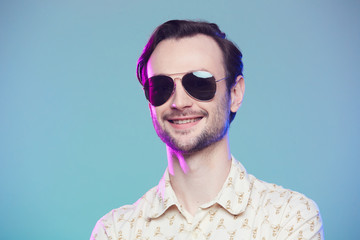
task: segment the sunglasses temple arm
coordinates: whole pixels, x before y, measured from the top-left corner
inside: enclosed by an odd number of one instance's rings
[[[222,78],[217,80],[215,80],[215,82],[219,82],[223,80],[227,79],[227,77]]]

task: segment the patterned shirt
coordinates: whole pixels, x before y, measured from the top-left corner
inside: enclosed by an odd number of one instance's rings
[[[276,185],[263,182],[248,174],[243,166],[232,157],[232,165],[228,176],[221,190],[215,199],[208,203],[201,205],[194,216],[188,213],[178,201],[170,183],[168,169],[165,173],[158,186],[151,189],[133,205],[127,205],[111,211],[98,221],[91,235],[91,240],[165,239],[169,240],[182,239],[215,239],[220,240],[229,239],[255,239],[259,240],[280,239],[323,239],[322,222],[319,211],[315,203],[301,194]]]

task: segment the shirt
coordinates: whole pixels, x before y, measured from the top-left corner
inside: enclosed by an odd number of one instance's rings
[[[194,216],[188,213],[178,201],[170,183],[168,169],[157,186],[151,189],[133,205],[127,205],[111,211],[98,221],[93,231],[90,240],[97,240],[164,239],[170,240],[181,239],[204,239],[208,240],[215,239],[219,240],[230,239],[255,239],[259,240],[280,239],[294,239],[298,240],[309,239],[323,239],[322,220],[316,204],[302,194],[271,184],[261,181],[246,172],[245,168],[232,157],[230,172],[221,190],[214,200],[206,204],[202,204]]]

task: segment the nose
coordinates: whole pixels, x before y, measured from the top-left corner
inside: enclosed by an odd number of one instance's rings
[[[181,78],[174,78],[175,88],[173,96],[171,98],[172,103],[171,106],[173,108],[181,110],[192,106],[193,102],[193,99],[188,95],[181,82]]]

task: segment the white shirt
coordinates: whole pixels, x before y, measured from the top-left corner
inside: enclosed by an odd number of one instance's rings
[[[230,239],[256,239],[260,240],[279,239],[323,239],[322,221],[316,204],[302,194],[288,190],[276,185],[263,182],[248,174],[242,165],[233,158],[229,175],[217,197],[209,203],[201,205],[194,217],[188,213],[179,203],[171,186],[167,169],[158,186],[148,191],[145,195],[132,205],[127,205],[111,211],[98,221],[91,235],[91,240],[104,240],[110,239],[114,240],[147,239],[215,239],[219,240]]]

